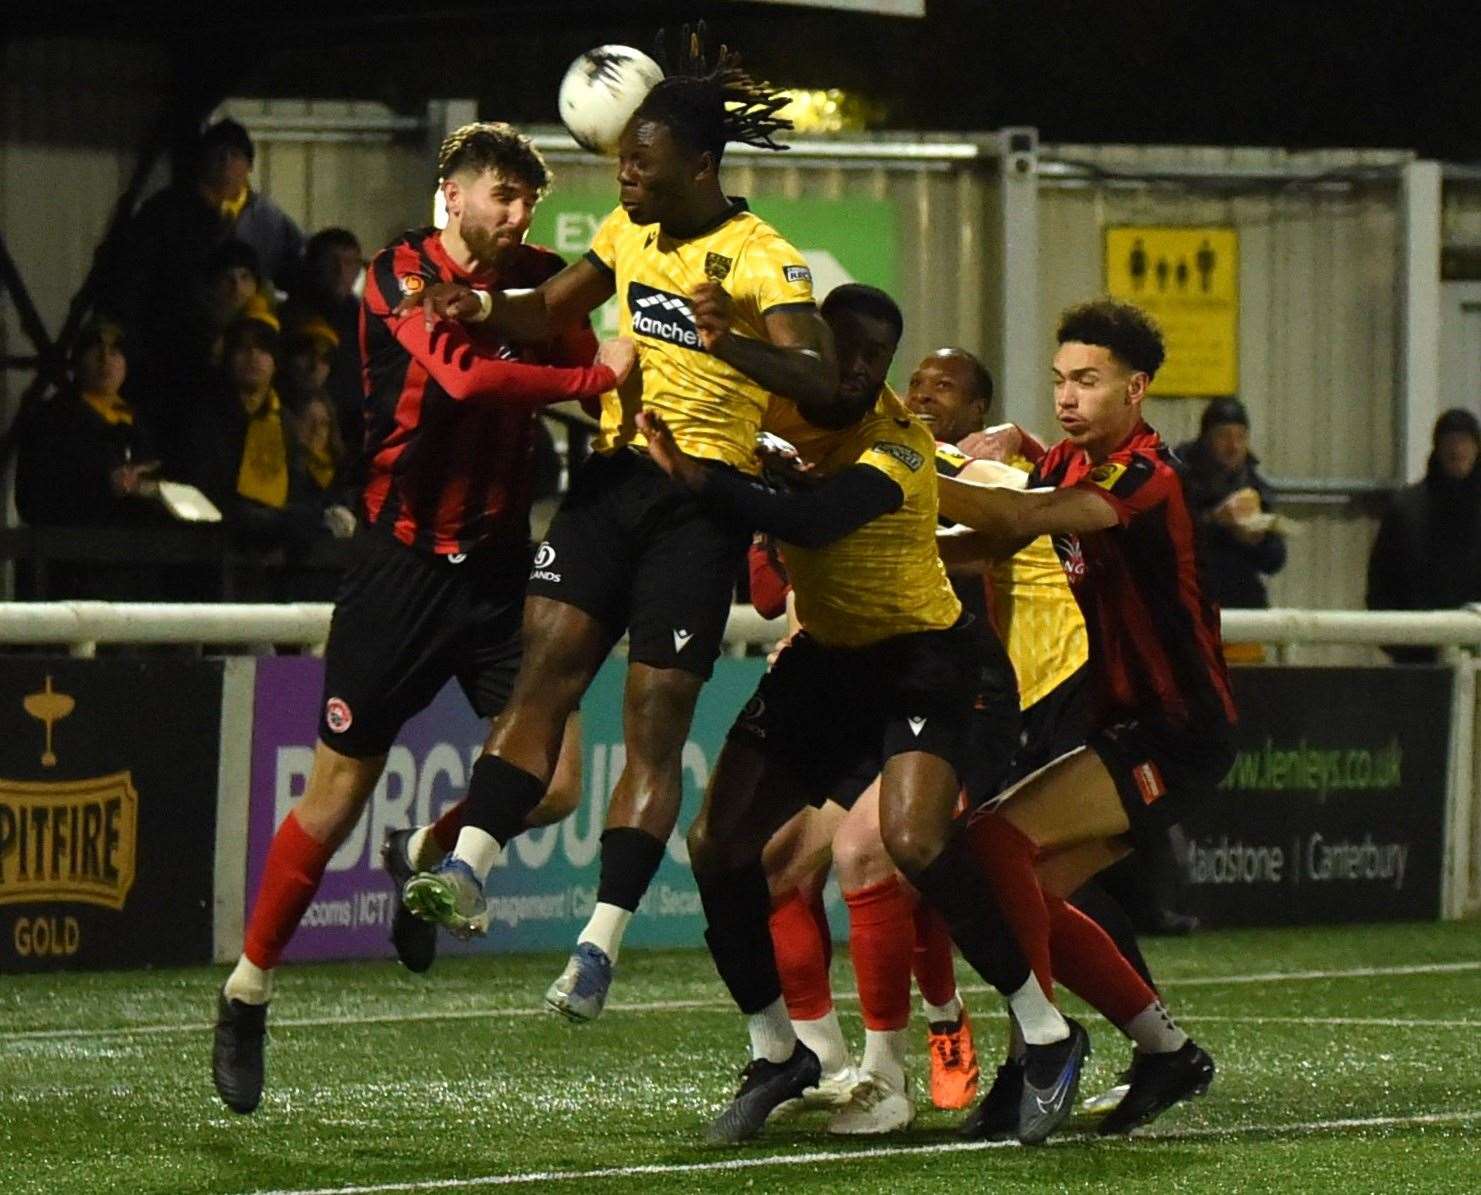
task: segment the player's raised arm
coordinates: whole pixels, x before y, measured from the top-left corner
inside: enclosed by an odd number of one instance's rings
[[[614,294],[613,276],[584,258],[569,265],[533,289],[481,291],[456,283],[438,283],[401,299],[392,313],[401,317],[420,309],[429,332],[440,319],[485,325],[515,341],[544,341],[565,327],[575,324]]]
[[[1021,547],[1040,535],[1099,531],[1115,526],[1119,522],[1115,508],[1089,490],[1075,488],[1047,491],[1018,491],[941,476],[938,480],[941,516],[949,520],[988,534],[1001,543]]]
[[[733,300],[720,284],[711,282],[699,286],[689,297],[695,326],[705,349],[772,392],[792,399],[805,409],[832,406],[838,393],[838,370],[832,332],[812,305],[780,305],[763,314],[768,341],[740,335],[732,330]]]

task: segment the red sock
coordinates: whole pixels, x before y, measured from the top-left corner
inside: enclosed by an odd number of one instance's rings
[[[250,962],[266,971],[275,967],[317,890],[333,849],[309,836],[300,825],[294,812],[290,812],[278,829],[272,841],[250,919],[246,931],[243,951]]]
[[[459,834],[465,823],[466,797],[448,808],[432,825],[429,832],[432,839],[444,853],[450,853],[455,849]]]
[[[917,986],[924,1000],[931,1005],[946,1005],[956,994],[957,989],[952,942],[945,922],[935,910],[920,901],[914,911],[915,937],[914,941],[913,970]]]
[[[1094,1007],[1113,1024],[1123,1027],[1158,998],[1119,951],[1110,937],[1096,922],[1062,899],[1046,894],[1044,899],[1051,919],[1051,952],[1055,978]]]
[[[968,827],[968,842],[973,852],[982,863],[999,905],[1045,994],[1053,1000],[1052,972],[1050,956],[1050,919],[1035,868],[1038,851],[1036,844],[1011,823],[996,813],[988,813],[973,820]]]
[[[773,902],[769,923],[776,962],[789,1017],[795,1020],[815,1020],[826,1015],[833,1007],[830,979],[825,946],[829,934],[821,931],[810,900],[798,889]]]
[[[911,959],[914,947],[913,900],[895,876],[885,881],[844,895],[850,914],[850,946],[865,1028],[878,1031],[898,1030],[909,1024]]]

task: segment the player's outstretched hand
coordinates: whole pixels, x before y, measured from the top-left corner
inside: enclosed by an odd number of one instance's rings
[[[957,448],[966,455],[975,459],[986,459],[1006,463],[1019,454],[1023,443],[1023,433],[1015,424],[1007,423],[971,433],[957,444]]]
[[[690,295],[690,305],[695,327],[705,351],[712,351],[719,340],[729,333],[733,316],[733,304],[730,296],[717,282],[706,282],[697,287]]]
[[[664,420],[652,410],[640,410],[636,416],[636,425],[646,439],[649,455],[660,468],[672,478],[691,489],[698,489],[703,485],[704,473],[703,467],[694,459],[679,449],[671,431]]]
[[[608,366],[616,376],[616,384],[621,387],[633,371],[637,358],[635,341],[625,338],[617,338],[601,342],[595,356],[595,363]]]
[[[404,295],[391,314],[398,317],[410,314],[418,308],[422,310],[429,331],[440,318],[467,322],[476,320],[481,314],[482,308],[476,293],[472,288],[456,283],[436,282]]]

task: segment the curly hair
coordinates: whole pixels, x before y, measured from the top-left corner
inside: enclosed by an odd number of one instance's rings
[[[668,55],[664,30],[659,32],[656,57],[665,70],[665,78],[653,87],[635,112],[635,118],[654,121],[667,127],[680,143],[698,152],[710,152],[718,164],[728,142],[775,150],[789,148],[775,141],[773,134],[793,127],[791,121],[776,114],[791,100],[786,93],[776,91],[771,83],[753,78],[742,67],[740,56],[722,44],[712,64],[705,49],[706,30],[702,21],[693,31],[687,26],[682,28],[680,58],[673,62]]]
[[[1162,332],[1150,315],[1136,305],[1105,297],[1074,306],[1063,312],[1057,331],[1057,343],[1077,342],[1107,348],[1119,361],[1153,378],[1165,359],[1165,350]]]
[[[525,183],[542,198],[551,184],[552,173],[532,141],[511,125],[501,122],[477,122],[457,128],[442,141],[438,157],[438,180],[443,180],[462,170],[470,169],[478,173],[491,170]]]

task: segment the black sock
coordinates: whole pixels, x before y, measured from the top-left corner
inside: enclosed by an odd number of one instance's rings
[[[467,791],[465,825],[476,827],[490,834],[502,847],[524,830],[527,816],[543,799],[546,789],[546,782],[494,755],[484,754],[474,763]]]
[[[771,901],[763,868],[759,861],[742,869],[707,877],[695,875],[707,921],[705,939],[719,974],[742,1013],[750,1015],[766,1008],[782,995],[769,926]]]
[[[906,875],[915,887],[945,918],[953,941],[974,970],[1004,996],[1017,992],[1032,974],[1029,964],[999,909],[978,862],[971,856],[959,834],[953,834],[940,854],[925,868]]]
[[[597,901],[635,912],[662,860],[665,844],[643,830],[630,827],[618,827],[604,831],[601,837],[601,862]]]
[[[1145,982],[1156,992],[1157,988],[1139,945],[1131,919],[1125,911],[1096,880],[1090,880],[1070,897],[1069,903],[1097,923],[1114,942],[1119,951]]]

